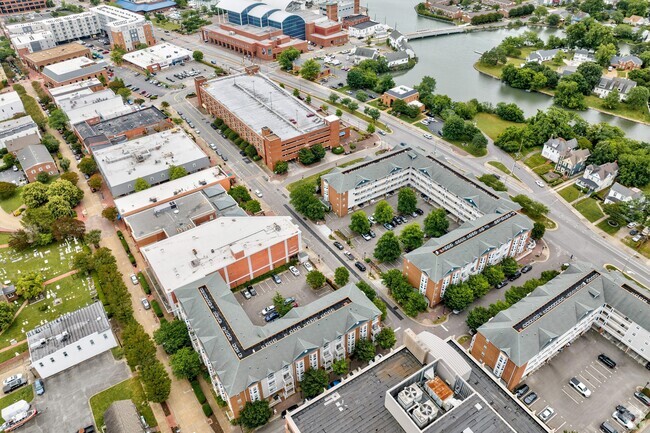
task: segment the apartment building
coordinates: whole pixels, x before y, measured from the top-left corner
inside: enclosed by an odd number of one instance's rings
[[[46,7],[46,0],[0,0],[0,15],[7,15],[12,14],[23,13],[36,10],[45,9]]]
[[[20,113],[26,113],[21,99],[19,95],[16,91],[11,91],[4,93],[0,94],[0,122],[11,118]]]
[[[157,43],[153,31],[153,25],[141,15],[126,10],[105,5],[100,5],[89,10],[96,15],[101,28],[108,37],[112,48],[118,46],[123,48],[127,51],[134,51],[138,45],[145,44],[151,47]]]
[[[62,45],[47,49],[34,52],[26,53],[22,57],[26,65],[32,69],[39,72],[43,70],[44,67],[65,61],[81,57],[91,58],[91,54],[90,49],[76,42]]]
[[[362,339],[374,339],[381,327],[381,313],[371,301],[352,283],[326,295],[309,304],[295,308],[282,318],[260,327],[253,324],[220,274],[213,273],[174,290],[179,302],[178,314],[188,326],[193,346],[200,355],[208,370],[214,390],[228,405],[227,415],[230,419],[238,417],[246,402],[267,400],[272,407],[294,394],[308,369],[324,368],[330,371],[333,361],[347,358],[353,353],[356,342]]]
[[[86,37],[100,34],[102,30],[97,17],[93,12],[88,11],[83,13],[74,14],[32,22],[13,24],[6,26],[8,33],[12,35],[16,35],[36,33],[49,33],[54,41],[58,44],[77,40]]]
[[[591,329],[616,342],[630,356],[643,364],[650,360],[650,300],[646,291],[617,271],[603,272],[586,263],[570,264],[568,269],[546,284],[535,289],[531,294],[497,315],[478,329],[471,342],[470,351],[473,357],[490,369],[509,389],[513,389],[524,379],[548,362],[567,345]]]
[[[209,167],[209,158],[193,140],[183,131],[179,129],[172,129],[125,142],[119,143],[112,146],[94,151],[94,157],[100,172],[113,197],[118,197],[134,192],[136,179],[143,179],[150,185],[162,183],[169,180],[169,168],[173,166],[184,167],[189,174]]]
[[[10,35],[10,40],[18,55],[22,57],[27,54],[49,49],[56,47],[56,42],[52,33],[50,32],[37,32],[34,33]]]
[[[27,146],[32,145],[40,144],[41,138],[39,128],[30,116],[24,116],[19,118],[5,121],[0,123],[0,149],[7,149],[8,152],[15,153]]]
[[[101,82],[108,83],[108,78],[106,70],[107,64],[103,61],[95,61],[85,57],[78,57],[72,59],[57,63],[44,67],[41,73],[46,87],[57,87],[79,82],[94,78],[98,79]]]
[[[243,73],[207,81],[204,77],[196,77],[195,83],[199,104],[210,114],[223,120],[229,128],[236,132],[245,140],[254,146],[266,165],[273,170],[277,161],[289,161],[297,158],[299,150],[319,143],[326,148],[338,146],[342,131],[339,117],[333,116],[322,117],[316,110],[302,102],[264,75]]]
[[[292,222],[291,217],[279,216],[256,216],[219,218],[142,248],[141,252],[148,266],[148,272],[167,310],[174,311],[177,307],[176,289],[208,276],[219,274],[228,287],[234,288],[287,263],[302,250],[301,230]]]

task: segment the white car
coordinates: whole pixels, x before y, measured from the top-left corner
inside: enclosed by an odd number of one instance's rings
[[[638,222],[631,222],[627,225],[627,229],[628,228],[632,229],[638,226]]]
[[[274,305],[270,305],[262,310],[261,313],[264,317],[265,316],[269,313],[276,310]]]
[[[20,374],[16,374],[16,375],[11,376],[4,379],[3,384],[5,386],[11,382],[18,379],[22,379],[24,375]]]
[[[549,406],[548,406],[538,414],[538,416],[542,421],[546,423],[549,420],[555,415],[555,413],[554,409]]]
[[[434,137],[430,134],[426,133],[422,135],[424,136],[423,137],[427,139],[431,139]]]
[[[629,418],[617,411],[616,411],[612,414],[612,418],[613,418],[620,424],[626,428],[632,430],[635,426],[635,424]]]
[[[582,395],[587,398],[591,396],[591,390],[585,385],[580,381],[576,378],[574,377],[569,380],[569,384],[577,391]]]
[[[536,180],[536,182],[534,183],[538,184],[536,185],[542,188],[546,186],[545,185],[541,180]]]
[[[263,193],[258,189],[257,188],[254,192],[256,196],[260,198],[263,197]]]
[[[303,263],[303,265],[308,272],[310,272],[314,270],[313,266],[312,265],[309,261],[307,261]]]
[[[139,281],[136,275],[135,274],[131,274],[130,278],[132,282],[134,285],[138,285],[139,283]]]
[[[289,269],[291,273],[295,276],[299,276],[300,274],[299,270],[294,266],[290,266]]]

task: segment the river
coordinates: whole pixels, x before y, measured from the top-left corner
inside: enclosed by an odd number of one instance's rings
[[[483,52],[499,44],[507,36],[520,34],[530,29],[523,27],[518,29],[506,29],[491,31],[468,33],[414,40],[411,44],[419,59],[418,64],[412,69],[395,77],[396,83],[411,86],[418,83],[423,75],[429,75],[435,78],[437,82],[436,93],[445,94],[458,101],[466,101],[474,98],[494,104],[501,102],[514,102],[529,116],[552,105],[552,98],[542,94],[515,89],[502,84],[500,81],[479,73],[472,67],[479,57],[476,51]],[[446,23],[418,17],[414,9],[419,0],[371,0],[367,5],[372,19],[396,28],[403,33],[424,29],[447,27]],[[593,109],[578,113],[590,123],[606,122],[620,127],[632,138],[647,141],[650,136],[650,126],[628,121],[617,117],[599,113]],[[543,40],[558,31],[544,28],[533,28]]]

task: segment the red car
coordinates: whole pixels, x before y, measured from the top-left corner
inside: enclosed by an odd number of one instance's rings
[[[101,53],[103,54],[109,54],[109,51],[106,50]]]

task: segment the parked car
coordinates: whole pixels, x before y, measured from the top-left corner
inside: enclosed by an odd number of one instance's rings
[[[582,395],[587,398],[591,396],[591,390],[584,385],[581,381],[574,377],[569,380],[570,387],[571,386]]]
[[[616,367],[616,362],[614,361],[606,355],[604,354],[600,354],[597,359],[607,366],[612,369]]]
[[[368,221],[372,224],[375,224],[376,222],[376,220],[373,215],[372,215],[368,217]]]
[[[616,411],[612,413],[612,418],[616,420],[617,422],[623,426],[628,429],[633,429],[635,425],[634,424],[631,419],[630,419],[626,416],[620,412]]]
[[[530,389],[528,385],[526,384],[520,384],[514,391],[514,395],[518,398],[520,398],[526,394]]]
[[[496,284],[495,288],[498,289],[500,289],[504,287],[508,284],[508,280],[506,279]]]
[[[538,399],[538,395],[534,392],[530,392],[523,400],[523,401],[526,405],[530,405]]]
[[[637,391],[637,392],[634,393],[634,396],[642,403],[646,406],[650,407],[650,397],[649,397],[642,393]]]
[[[390,223],[384,223],[383,226],[388,230],[393,230],[394,228],[394,226]]]
[[[257,294],[257,293],[253,286],[248,286],[247,288],[249,293],[250,293],[251,296],[256,296]]]
[[[308,261],[307,261],[303,263],[303,265],[307,271],[308,272],[310,272],[314,270],[314,268],[312,264]]]
[[[363,239],[367,241],[370,241],[372,238],[369,233],[365,233],[363,234],[362,235]]]
[[[366,271],[366,266],[362,263],[358,261],[355,262],[355,267],[361,271],[364,272]]]
[[[344,247],[340,242],[336,241],[333,243],[336,248],[343,251]]]
[[[543,422],[547,422],[549,419],[553,417],[555,413],[554,409],[549,406],[548,406],[538,414],[538,416]]]
[[[622,414],[631,420],[634,421],[636,418],[634,414],[628,410],[625,406],[621,405],[617,405],[616,408],[617,412],[621,413]]]
[[[424,211],[422,209],[418,208],[414,211],[419,215],[423,215],[424,213]]]
[[[607,433],[619,433],[618,430],[613,427],[609,422],[605,421],[606,422],[601,423],[599,427],[602,432]]]
[[[629,234],[629,235],[634,236],[638,234],[639,232],[638,230],[634,229],[630,231]]]
[[[21,377],[6,383],[8,384],[4,385],[3,390],[4,394],[7,394],[27,384],[28,383],[26,379],[25,379]]]
[[[367,233],[372,237],[370,238],[374,238],[376,237],[376,233],[372,230],[371,230]]]
[[[277,311],[273,311],[266,315],[265,316],[265,320],[266,322],[270,322],[278,318],[279,318],[279,314]]]
[[[633,243],[634,242],[639,242],[641,240],[642,236],[641,235],[637,235],[632,238]]]
[[[521,276],[521,271],[516,271],[515,274],[511,275],[508,279],[510,280],[508,281],[513,281],[517,279]]]
[[[634,228],[638,226],[638,222],[630,222],[627,226],[627,228]]]
[[[348,251],[344,251],[344,256],[350,260],[354,260],[354,256]]]
[[[264,308],[261,312],[262,315],[265,316],[272,312],[273,311],[275,311],[275,307],[274,305],[270,305],[270,306]]]
[[[17,374],[6,378],[3,381],[3,386],[7,385],[12,382],[19,379],[23,379],[23,375],[21,374]]]
[[[342,382],[341,381],[340,379],[339,379],[337,379],[329,383],[328,388],[328,389],[332,388]]]
[[[281,284],[281,279],[277,274],[273,274],[272,277],[273,281],[277,284]]]
[[[243,296],[246,300],[251,299],[252,296],[251,295],[247,288],[246,288],[241,291]]]
[[[295,276],[299,276],[300,274],[299,270],[294,266],[290,266],[289,269],[291,273]]]
[[[138,285],[139,283],[139,281],[136,275],[135,274],[131,274],[130,277],[131,280],[134,285]]]
[[[532,265],[528,264],[521,268],[521,272],[523,273],[527,273],[533,269]]]
[[[146,298],[142,298],[141,301],[142,304],[144,309],[147,310],[148,310],[152,307],[151,306],[149,302]]]
[[[34,389],[36,394],[39,395],[43,395],[45,391],[44,382],[42,379],[36,379],[34,382]]]
[[[260,198],[263,197],[263,193],[258,189],[255,189],[254,192],[256,196]]]

